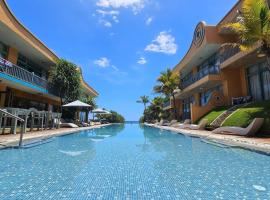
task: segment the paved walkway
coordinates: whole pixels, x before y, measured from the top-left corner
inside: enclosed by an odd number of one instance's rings
[[[108,126],[108,124],[104,125],[97,125],[89,127],[71,128],[64,128],[49,130],[41,131],[27,132],[25,135],[24,133],[23,142],[27,142],[33,140],[45,139],[57,136],[65,135],[86,130]],[[6,135],[0,135],[0,149],[9,147],[18,146],[20,134],[10,134]]]
[[[229,146],[235,147],[239,147],[247,149],[264,153],[270,154],[270,138],[265,138],[247,137],[230,135],[214,134],[213,133],[209,131],[199,130],[192,130],[182,129],[170,127],[153,125],[154,124],[146,124],[146,125],[166,130],[170,130],[171,131],[193,137],[198,137],[209,142],[212,142]]]

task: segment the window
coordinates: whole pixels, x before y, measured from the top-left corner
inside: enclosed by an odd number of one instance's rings
[[[8,46],[1,42],[0,43],[0,57],[6,59],[8,54]]]
[[[221,92],[219,93],[223,93],[223,89],[221,85],[220,85],[218,86],[217,86],[213,88],[208,90],[208,91],[201,93],[200,94],[200,106],[204,106],[207,105],[210,100],[211,97],[213,92],[216,91]]]
[[[36,64],[31,61],[27,58],[21,54],[19,54],[18,58],[17,65],[25,69],[30,72],[34,72],[37,76],[41,77],[42,75],[42,70],[36,66]]]
[[[202,76],[209,74],[209,71],[213,70],[218,71],[219,71],[219,67],[220,61],[218,54],[215,54],[213,55],[203,62],[198,68],[198,73]]]
[[[209,90],[200,94],[200,105],[203,106],[207,105],[210,99],[212,94],[212,90]]]

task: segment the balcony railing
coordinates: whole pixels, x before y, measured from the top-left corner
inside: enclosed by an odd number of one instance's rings
[[[16,78],[27,82],[43,88],[46,89],[48,89],[48,84],[47,80],[38,76],[33,73],[26,70],[4,59],[0,57],[0,73],[3,73],[12,76]]]
[[[211,67],[207,69],[205,69],[203,70],[198,72],[198,73],[194,75],[190,78],[181,82],[180,88],[184,89],[196,82],[209,75],[213,75],[218,74],[220,73],[220,69],[218,65],[216,65]]]
[[[240,52],[240,51],[239,47],[228,47],[228,48],[224,50],[224,52],[220,54],[220,63],[223,63],[224,62],[233,56]]]

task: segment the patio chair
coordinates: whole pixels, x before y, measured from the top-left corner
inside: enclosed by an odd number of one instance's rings
[[[250,124],[247,128],[235,127],[221,127],[216,129],[212,131],[212,133],[217,134],[227,134],[231,135],[248,136],[253,136],[259,131],[262,126],[264,122],[264,118],[255,118]]]
[[[172,127],[177,128],[184,129],[182,128],[187,128],[189,125],[190,127],[191,121],[190,119],[186,119],[183,123],[177,123],[173,125],[172,126]]]
[[[63,128],[79,128],[79,126],[73,123],[67,123],[63,121],[65,120],[61,119],[59,125],[60,123],[60,127]]]
[[[170,120],[172,121],[168,123],[164,123],[164,126],[172,126],[177,123],[177,120]]]
[[[186,128],[188,128],[192,130],[204,130],[206,125],[207,125],[208,121],[207,119],[202,119],[199,123],[198,125],[194,124],[189,125],[188,124]]]
[[[30,131],[34,131],[33,130],[34,127],[38,129],[39,131],[41,128],[41,132],[45,127],[44,126],[44,121],[46,113],[45,111],[38,111],[38,110],[34,108],[30,108],[29,110],[31,111],[31,126]]]
[[[158,126],[162,126],[166,123],[165,122],[162,118],[158,124]]]

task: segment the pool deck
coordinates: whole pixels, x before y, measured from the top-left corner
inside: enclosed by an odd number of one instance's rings
[[[23,137],[23,142],[26,143],[30,142],[34,140],[38,140],[47,139],[54,137],[66,135],[71,134],[82,131],[94,129],[104,127],[109,125],[111,124],[105,124],[103,125],[97,125],[89,127],[71,128],[64,128],[49,130],[39,131],[27,132]],[[10,147],[14,147],[18,146],[20,134],[10,134],[6,135],[0,135],[0,149],[8,148]]]
[[[214,134],[210,131],[200,130],[194,130],[182,129],[165,126],[159,126],[152,124],[145,124],[145,125],[166,130],[192,137],[197,137],[202,139],[203,140],[212,144],[219,144],[227,146],[242,148],[270,155],[270,138],[247,137],[230,135]]]

